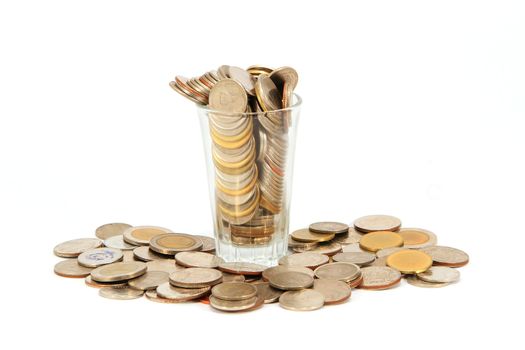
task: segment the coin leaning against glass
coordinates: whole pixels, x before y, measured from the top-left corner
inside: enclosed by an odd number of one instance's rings
[[[78,257],[78,263],[83,266],[95,268],[104,265],[109,264],[123,260],[123,253],[120,249],[109,248],[97,248],[83,252]]]

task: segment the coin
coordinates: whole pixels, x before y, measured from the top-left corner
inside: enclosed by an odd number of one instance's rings
[[[102,241],[96,238],[81,238],[64,242],[54,247],[54,254],[57,256],[67,258],[78,257],[82,252],[100,247],[103,243]]]
[[[331,304],[340,303],[349,299],[351,295],[351,288],[344,282],[336,280],[320,279],[316,279],[314,282],[313,290],[317,291],[323,295],[325,299],[325,304]]]
[[[401,228],[398,233],[403,237],[404,243],[404,247],[414,249],[422,248],[431,246],[435,246],[437,243],[437,236],[433,233],[427,230],[416,228]]]
[[[271,276],[269,280],[270,285],[275,288],[282,290],[297,290],[311,287],[314,282],[314,278],[307,274],[299,272],[293,271],[289,271],[287,272],[283,272],[277,273]]]
[[[304,273],[309,275],[314,278],[314,272],[309,268],[300,266],[278,265],[267,269],[263,271],[262,276],[263,280],[267,281],[274,275],[278,273],[292,271]]]
[[[234,274],[228,273],[223,271],[223,282],[244,282],[246,279],[244,275],[238,274]]]
[[[366,233],[370,232],[379,231],[397,231],[401,226],[401,221],[397,218],[392,216],[384,215],[370,215],[359,218],[354,222],[354,226],[356,230]]]
[[[450,283],[437,283],[427,282],[418,278],[416,275],[407,275],[406,278],[407,282],[412,285],[419,287],[428,288],[437,288],[444,287],[450,285]]]
[[[79,255],[77,259],[79,264],[83,266],[90,267],[94,268],[100,266],[113,263],[119,261],[123,260],[123,254],[121,250],[112,248],[96,248],[84,252]]]
[[[160,303],[173,304],[181,302],[179,300],[173,299],[164,298],[159,296],[158,295],[156,290],[147,290],[146,292],[145,290],[145,295],[148,300]]]
[[[317,246],[319,244],[316,242],[302,242],[294,240],[292,236],[290,235],[289,234],[288,243],[288,247],[293,249],[294,248],[312,249],[313,248]]]
[[[104,240],[113,236],[120,235],[122,235],[124,231],[132,226],[128,224],[124,223],[111,223],[100,226],[96,229],[95,234],[99,239]]]
[[[257,293],[257,288],[249,283],[241,282],[226,282],[215,285],[211,290],[212,295],[217,298],[224,300],[235,301],[243,300],[253,298]]]
[[[210,305],[214,308],[221,311],[231,312],[242,311],[247,310],[255,306],[258,298],[255,296],[251,298],[237,301],[233,301],[225,300],[217,298],[212,295],[209,297]]]
[[[160,260],[173,259],[173,257],[169,255],[163,255],[155,252],[150,249],[149,250],[149,246],[138,246],[140,247],[136,247],[133,251],[133,254],[136,259],[146,262],[156,260]]]
[[[351,263],[341,262],[337,262],[320,266],[314,270],[314,273],[317,278],[321,279],[338,280],[342,281],[347,282],[354,280],[360,273],[360,268],[356,265]]]
[[[88,286],[96,288],[110,287],[115,288],[120,288],[128,286],[127,281],[119,282],[99,282],[92,280],[91,276],[89,275],[85,277],[85,284]]]
[[[140,298],[144,293],[144,291],[125,287],[122,288],[104,287],[99,290],[99,296],[106,298],[117,300],[130,300]]]
[[[129,286],[136,289],[143,290],[156,289],[158,285],[164,283],[169,282],[169,273],[162,271],[149,271],[141,276],[134,279],[128,281]]]
[[[279,261],[279,265],[290,266],[296,266],[307,267],[313,269],[318,267],[329,262],[329,257],[323,254],[312,252],[305,252],[303,253],[299,253],[286,256],[282,257]]]
[[[123,236],[124,241],[135,246],[140,245],[149,245],[150,240],[154,237],[161,234],[167,233],[171,233],[172,231],[168,229],[162,227],[154,226],[134,226],[136,227],[131,227],[124,231]]]
[[[345,262],[352,263],[359,266],[362,266],[370,264],[375,261],[376,257],[375,255],[370,253],[364,252],[342,252],[344,253],[339,253],[333,256],[333,261],[338,262]]]
[[[58,262],[54,267],[54,273],[58,275],[63,277],[78,278],[84,277],[90,274],[93,269],[88,267],[81,266],[76,259],[69,259]]]
[[[309,230],[316,233],[333,234],[340,234],[348,232],[349,228],[350,227],[346,224],[337,222],[318,222],[314,223],[309,226]]]
[[[247,93],[253,96],[255,95],[255,82],[253,76],[251,76],[249,72],[241,68],[233,66],[227,66],[227,77],[232,79],[240,83],[245,89]]]
[[[284,84],[289,84],[292,91],[296,88],[298,81],[298,74],[296,70],[290,67],[281,67],[272,71],[269,76],[278,88],[278,89],[282,90]]]
[[[407,250],[409,248],[401,247],[394,247],[390,248],[387,248],[381,249],[376,252],[376,256],[379,258],[387,257],[392,254],[399,251]]]
[[[299,230],[293,231],[291,235],[294,240],[302,242],[324,242],[332,240],[335,236],[335,234],[325,234],[317,233],[313,232],[308,229],[303,229]]]
[[[282,295],[283,291],[280,290],[272,287],[269,282],[266,282],[261,281],[257,282],[253,282],[255,283],[251,284],[255,286],[257,290],[257,294],[258,298],[262,298],[266,304],[271,303],[277,302],[278,301],[280,296]]]
[[[359,243],[360,240],[363,235],[363,234],[356,231],[354,227],[350,227],[348,231],[348,232],[342,234],[338,234],[332,241],[343,245],[354,244]]]
[[[363,277],[361,273],[360,273],[358,277],[355,279],[347,283],[350,288],[355,288],[359,286],[360,286],[363,281]]]
[[[386,261],[387,265],[405,274],[411,274],[420,273],[425,271],[429,269],[432,265],[432,258],[427,254],[423,252],[416,250],[403,250],[389,255]]]
[[[401,278],[401,273],[394,269],[389,267],[373,266],[369,266],[361,269],[363,280],[359,287],[363,289],[378,290],[387,289],[392,287],[396,285],[400,282]]]
[[[343,246],[342,252],[369,252],[361,248],[359,243],[351,243],[353,244],[348,244]]]
[[[211,237],[200,235],[194,235],[202,241],[203,245],[201,248],[201,251],[204,252],[211,252],[215,251],[216,243],[215,244],[215,239]]]
[[[207,268],[185,268],[187,269],[175,271],[171,273],[169,278],[170,282],[173,286],[185,288],[202,288],[208,286],[212,286],[222,282],[222,273],[218,270]]]
[[[280,306],[286,309],[296,311],[312,311],[321,308],[324,304],[324,296],[319,292],[314,290],[308,289],[302,289],[304,290],[292,291],[288,291],[282,294],[279,300]]]
[[[469,256],[464,251],[454,248],[443,246],[433,246],[431,247],[422,248],[421,251],[430,255],[432,259],[436,265],[440,265],[452,267],[461,267],[465,265],[469,262]]]
[[[394,247],[399,247],[403,245],[403,238],[397,233],[389,231],[376,231],[364,235],[361,239],[360,244],[361,248],[372,252],[376,252],[381,249],[389,248]]]
[[[453,268],[445,266],[431,266],[427,271],[417,274],[418,278],[426,282],[437,283],[453,283],[458,281],[460,277],[460,272]]]
[[[386,261],[388,257],[389,256],[381,256],[383,257],[376,258],[376,260],[368,266],[387,266]]]
[[[282,108],[282,98],[280,93],[277,87],[274,82],[270,79],[268,75],[261,74],[258,78],[255,85],[255,89],[258,102],[264,111],[269,111],[278,110]]]
[[[209,293],[211,286],[205,286],[198,288],[184,288],[178,287],[171,285],[168,281],[158,286],[156,290],[157,296],[179,302],[193,300],[197,299]]]
[[[135,257],[134,256],[133,251],[129,250],[124,250],[126,251],[122,251],[123,257],[124,258],[120,261],[126,262],[131,261],[136,261]]]
[[[219,264],[219,270],[230,273],[234,274],[253,275],[260,275],[266,268],[266,266],[254,263],[242,262],[224,262]]]
[[[246,109],[248,100],[246,92],[243,86],[234,80],[226,78],[228,79],[223,79],[218,82],[211,88],[209,98],[209,107],[213,110],[229,113],[243,113]]]
[[[176,254],[175,257],[177,264],[187,267],[217,268],[224,260],[221,258],[211,254],[202,252],[191,251],[189,252],[181,252]]]
[[[163,254],[170,255],[174,255],[179,252],[186,251],[191,251],[198,250],[202,247],[203,243],[200,239],[187,234],[171,233],[167,233],[153,237],[150,242],[150,249],[158,253]]]
[[[132,250],[138,246],[134,245],[128,243],[124,241],[123,236],[124,235],[117,235],[108,238],[103,242],[106,247],[118,249],[125,251],[126,250]]]
[[[116,282],[120,281],[129,280],[142,275],[146,273],[147,267],[145,263],[136,261],[131,262],[119,262],[107,265],[103,265],[91,271],[91,276],[94,281],[101,282]]]
[[[339,243],[331,242],[323,242],[312,248],[307,249],[298,247],[292,248],[293,251],[299,253],[308,252],[314,252],[331,256],[340,252],[341,252],[342,248],[343,248]]]
[[[163,271],[169,273],[175,272],[176,271],[185,269],[185,267],[176,264],[174,259],[163,259],[161,260],[154,260],[146,262],[147,270],[148,271]]]

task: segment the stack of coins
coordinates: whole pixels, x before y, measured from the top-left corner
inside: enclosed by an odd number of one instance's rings
[[[278,221],[275,217],[281,213],[285,196],[285,169],[287,165],[288,139],[288,129],[291,124],[291,117],[289,109],[293,102],[293,92],[297,85],[298,75],[294,68],[284,67],[273,69],[261,66],[252,66],[246,69],[233,66],[222,65],[218,69],[190,79],[178,76],[169,84],[173,89],[183,96],[198,104],[209,106],[208,119],[212,147],[211,151],[215,173],[215,194],[217,218],[225,239],[239,246],[265,245],[271,241]]]
[[[59,277],[84,278],[87,286],[98,288],[101,297],[119,300],[135,299],[145,295],[148,300],[164,303],[175,303],[197,300],[221,311],[233,312],[257,310],[265,304],[278,302],[284,309],[306,311],[319,309],[325,305],[340,304],[349,299],[355,288],[362,290],[384,290],[398,286],[404,278],[411,285],[428,288],[445,287],[458,281],[461,275],[457,269],[469,263],[469,256],[459,249],[437,245],[437,236],[428,230],[413,228],[402,228],[400,220],[390,216],[374,215],[357,219],[352,227],[339,222],[317,222],[304,229],[295,231],[290,238],[291,254],[280,259],[278,266],[270,267],[244,262],[226,262],[213,254],[215,243],[212,237],[174,233],[168,229],[156,226],[133,226],[120,223],[106,224],[96,229],[96,238],[82,238],[61,243],[54,248],[54,254],[67,259],[56,264],[54,270]],[[127,259],[124,252],[132,252],[132,257]]]

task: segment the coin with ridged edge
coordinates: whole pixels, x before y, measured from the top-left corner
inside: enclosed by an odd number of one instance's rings
[[[133,279],[142,275],[147,272],[147,267],[145,263],[136,261],[131,262],[119,262],[99,267],[91,271],[91,275],[92,279],[98,282],[115,282]]]
[[[124,241],[130,244],[135,245],[149,245],[150,240],[154,237],[158,235],[168,233],[173,233],[169,229],[157,226],[135,226],[129,228],[123,232],[123,237]]]
[[[334,280],[320,279],[316,279],[314,282],[313,290],[320,292],[324,296],[325,300],[325,304],[334,304],[343,302],[349,299],[351,295],[351,287],[346,283],[342,281]]]
[[[197,299],[209,293],[211,286],[206,286],[198,288],[184,288],[173,286],[168,282],[162,284],[157,287],[156,291],[157,295],[163,298],[168,299],[179,302],[193,300]]]
[[[126,287],[120,288],[104,287],[99,290],[99,295],[102,297],[115,300],[130,300],[140,298],[144,293],[144,291]]]
[[[163,254],[170,255],[174,255],[179,252],[188,251],[193,251],[198,250],[202,247],[203,243],[199,238],[189,235],[185,234],[173,233],[168,233],[155,236],[150,241],[150,249],[158,253]]]
[[[216,284],[221,283],[222,279],[222,272],[214,269],[206,268],[187,268],[185,269],[176,271],[170,274],[169,280],[172,285],[177,287],[188,288],[202,288],[208,286],[212,286]]]
[[[249,299],[257,295],[257,288],[249,283],[241,282],[226,282],[215,285],[212,289],[211,292],[214,297],[224,300],[235,301]]]
[[[307,267],[313,269],[318,267],[329,262],[329,257],[323,254],[312,252],[305,252],[303,253],[299,253],[286,256],[282,257],[279,261],[279,265],[288,266],[298,266]]]
[[[369,215],[367,216],[361,217],[354,221],[354,226],[356,230],[366,233],[370,232],[379,231],[397,231],[401,226],[401,220],[395,217],[387,215]]]
[[[95,268],[100,266],[117,262],[123,260],[123,252],[118,249],[104,247],[106,248],[98,248],[86,251],[80,254],[77,259],[79,264],[83,266]]]
[[[132,226],[128,224],[124,223],[110,223],[98,227],[95,231],[95,234],[99,239],[104,240],[113,236],[120,235],[122,235],[124,231]]]
[[[270,285],[275,288],[282,290],[298,290],[308,288],[312,286],[314,282],[314,278],[307,274],[299,272],[291,271],[286,272],[281,272],[271,276],[269,280]]]
[[[332,263],[323,265],[315,269],[314,272],[315,276],[320,279],[338,280],[342,281],[347,282],[354,280],[359,274],[360,270],[359,266],[351,263],[341,262]]]
[[[349,228],[350,227],[346,224],[337,222],[318,222],[314,223],[309,226],[309,230],[316,233],[333,234],[340,234],[348,232]]]
[[[304,290],[292,291],[288,291],[283,293],[279,299],[280,306],[286,309],[294,311],[311,311],[319,309],[323,306],[325,300],[323,294],[317,291],[310,289],[302,289]]]
[[[82,252],[100,247],[101,247],[103,243],[100,239],[96,238],[82,238],[78,239],[71,240],[61,243],[54,247],[54,254],[60,257],[69,258],[78,257]]]
[[[176,254],[175,257],[177,264],[187,267],[218,268],[219,264],[224,262],[223,259],[212,254],[201,252],[192,251],[188,252],[181,252]]]
[[[149,271],[141,276],[134,279],[128,281],[128,285],[133,288],[141,290],[145,290],[156,289],[159,285],[164,283],[169,282],[169,273],[162,271]]]
[[[87,276],[92,272],[93,268],[86,267],[79,265],[77,259],[69,259],[58,262],[54,267],[54,273],[62,277],[77,278],[82,278]]]

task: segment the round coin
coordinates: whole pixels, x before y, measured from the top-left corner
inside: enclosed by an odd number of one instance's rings
[[[145,295],[148,300],[160,303],[164,303],[169,304],[179,303],[179,301],[177,300],[164,298],[159,296],[158,295],[156,290],[147,290],[145,293]]]
[[[202,247],[203,243],[200,239],[190,235],[185,234],[171,233],[167,233],[165,234],[157,235],[150,240],[150,249],[158,253],[163,254],[170,255],[174,255],[179,252],[186,251],[193,251],[198,250]]]
[[[210,306],[218,310],[222,311],[231,312],[242,311],[247,310],[255,306],[258,298],[255,296],[251,298],[237,301],[233,301],[225,300],[217,298],[212,295],[209,298]]]
[[[146,262],[147,270],[148,271],[163,271],[169,273],[175,272],[176,271],[185,269],[185,267],[176,264],[174,259],[163,259],[161,260],[154,260]]]
[[[469,257],[464,251],[454,248],[443,246],[433,246],[431,247],[422,248],[421,251],[427,253],[431,257],[435,264],[447,266],[452,267],[460,267],[466,265],[469,261]]]
[[[243,86],[234,80],[227,78],[219,81],[211,88],[209,96],[209,107],[210,109],[226,113],[243,113],[246,109],[248,100],[246,92]]]
[[[354,226],[356,230],[366,233],[370,232],[379,231],[397,231],[401,227],[401,223],[400,219],[392,216],[386,215],[370,215],[359,218],[354,222]]]
[[[337,262],[320,266],[314,270],[315,276],[320,279],[339,280],[344,282],[348,282],[353,280],[357,278],[360,274],[360,270],[359,266],[351,263],[341,262]]]
[[[282,294],[279,300],[280,306],[286,309],[296,311],[312,311],[321,308],[324,304],[324,296],[319,292],[314,290],[308,289],[302,289],[304,290],[292,291],[288,291]]]
[[[85,277],[85,284],[90,287],[98,288],[109,287],[116,288],[120,288],[128,286],[127,281],[119,282],[99,282],[93,281],[90,275],[89,275]]]
[[[99,239],[95,238],[82,238],[80,239],[76,239],[64,242],[54,247],[54,254],[57,256],[66,258],[77,257],[83,252],[89,250],[97,248],[102,246],[103,242]]]
[[[299,230],[293,231],[291,235],[294,240],[301,242],[313,243],[324,242],[332,240],[335,236],[335,234],[333,233],[326,234],[324,233],[317,233],[313,232],[308,229],[301,229]]]
[[[104,265],[109,264],[123,260],[123,254],[121,250],[112,248],[106,248],[98,248],[86,251],[80,254],[77,259],[79,264],[83,266],[95,268]]]
[[[278,273],[272,276],[269,280],[270,285],[275,288],[282,290],[298,290],[311,287],[314,282],[314,278],[307,274],[293,271],[289,271],[285,272]]]
[[[238,274],[233,274],[225,272],[223,272],[223,282],[244,282],[246,279],[244,275]]]
[[[133,288],[145,291],[145,290],[156,289],[160,284],[164,283],[169,282],[169,273],[162,271],[149,271],[141,276],[134,279],[128,281],[128,285]]]
[[[207,286],[199,288],[185,288],[175,287],[168,282],[162,284],[157,287],[156,292],[158,296],[170,300],[179,302],[192,300],[197,299],[205,295],[210,291],[211,287]]]
[[[132,226],[128,224],[124,223],[108,223],[110,224],[106,224],[99,227],[95,230],[95,234],[99,239],[104,240],[113,236],[120,235],[122,235],[124,231]]]
[[[58,262],[54,267],[54,273],[58,275],[63,277],[78,278],[85,277],[89,275],[93,269],[88,267],[81,266],[76,259],[69,259]]]
[[[309,226],[309,230],[316,233],[333,234],[338,234],[347,233],[350,227],[346,224],[337,222],[317,222],[315,223],[314,223]]]
[[[293,251],[298,253],[309,252],[314,252],[331,256],[338,253],[342,251],[343,247],[339,243],[331,242],[323,242],[312,248],[300,248],[298,247],[292,248]]]
[[[392,287],[396,285],[400,282],[401,278],[401,274],[399,271],[389,267],[375,266],[369,266],[361,269],[361,272],[363,280],[359,287],[363,289],[378,290],[387,289]]]
[[[371,252],[376,252],[381,249],[389,248],[394,247],[399,247],[403,245],[403,238],[397,233],[389,231],[376,231],[364,235],[361,239],[359,244],[361,248]]]
[[[144,293],[144,291],[125,287],[122,288],[104,287],[99,290],[99,296],[106,298],[117,300],[130,300],[140,298]]]
[[[323,254],[312,252],[305,252],[303,253],[299,253],[286,256],[282,257],[279,261],[279,265],[288,266],[294,266],[307,267],[313,269],[318,267],[329,262],[329,257]]]
[[[437,283],[427,282],[418,278],[416,275],[409,275],[405,277],[408,283],[414,286],[426,288],[439,288],[444,287],[450,285],[450,283]]]
[[[344,282],[335,280],[320,279],[316,279],[314,282],[313,290],[320,292],[324,296],[325,300],[325,304],[331,304],[340,303],[349,299],[351,295],[351,287]]]
[[[135,258],[142,261],[147,262],[155,260],[162,260],[173,259],[173,257],[169,255],[163,255],[155,252],[150,249],[149,250],[149,246],[140,246],[138,247],[137,247],[133,250],[133,254]]]
[[[437,243],[437,236],[433,233],[427,230],[416,228],[401,228],[398,233],[403,237],[404,243],[405,248],[417,249],[431,246],[435,246]]]
[[[222,282],[222,273],[218,270],[207,268],[188,268],[176,271],[170,274],[169,280],[172,285],[177,287],[188,288],[202,288],[208,286],[212,286]]]
[[[283,291],[280,290],[272,287],[269,282],[258,281],[253,283],[257,290],[257,294],[258,298],[262,298],[263,299],[265,304],[277,302],[278,301],[280,296],[282,295]]]
[[[136,226],[129,228],[123,232],[123,239],[128,243],[136,246],[139,245],[149,245],[150,240],[154,237],[158,235],[168,233],[172,233],[172,231],[166,228],[155,226]]]
[[[211,237],[207,236],[200,235],[196,235],[194,236],[198,238],[201,240],[203,244],[201,248],[201,251],[204,252],[214,252],[216,248],[215,249],[216,246],[215,239]]]
[[[262,276],[262,277],[264,281],[268,281],[272,276],[278,273],[291,271],[304,273],[309,275],[314,278],[314,272],[309,268],[300,266],[278,265],[267,269],[263,271]]]
[[[224,300],[235,301],[249,299],[257,295],[257,288],[253,285],[243,282],[226,282],[215,285],[212,289],[211,292],[214,297]]]
[[[221,258],[216,256],[208,253],[191,251],[189,252],[180,252],[175,255],[175,259],[178,264],[187,267],[217,268],[221,262],[225,261]]]
[[[128,243],[124,241],[123,236],[124,235],[116,235],[118,236],[113,236],[108,238],[103,242],[106,247],[118,249],[125,251],[126,250],[132,250],[138,246],[134,245]]]
[[[91,271],[91,276],[94,281],[101,282],[116,282],[120,281],[129,280],[142,275],[147,272],[147,267],[145,263],[141,262],[133,261],[128,262],[119,262],[107,265],[101,266]]]
[[[404,274],[411,274],[420,273],[425,271],[429,269],[432,265],[432,258],[427,254],[423,252],[416,250],[405,250],[397,252],[390,254],[386,261],[387,265],[399,271]]]
[[[391,248],[387,248],[378,250],[376,253],[377,258],[385,258],[394,253],[400,251],[407,250],[407,248],[403,247],[393,247]]]
[[[266,266],[258,264],[245,262],[223,262],[219,264],[219,270],[230,273],[234,274],[253,275],[260,275],[266,268]]]
[[[345,262],[352,263],[358,266],[364,266],[370,264],[374,262],[376,258],[375,254],[364,252],[342,252],[344,253],[339,253],[333,256],[333,262]]]
[[[426,282],[437,283],[453,283],[458,281],[460,277],[460,272],[453,268],[445,266],[431,266],[427,271],[417,274],[418,278]]]
[[[332,241],[343,245],[354,244],[359,243],[360,240],[363,235],[363,234],[356,231],[354,227],[350,227],[347,233],[339,234]]]

